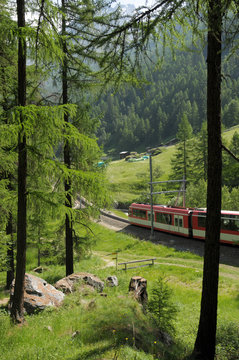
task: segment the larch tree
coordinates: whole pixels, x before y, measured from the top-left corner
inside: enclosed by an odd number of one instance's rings
[[[207,141],[207,123],[203,121],[202,126],[200,131],[197,135],[193,144],[192,155],[192,162],[193,166],[192,170],[193,178],[194,182],[199,182],[202,178],[205,182],[207,179],[207,156],[208,152]]]
[[[26,257],[27,231],[27,198],[29,195],[27,180],[27,171],[28,151],[32,135],[37,127],[45,126],[45,131],[47,128],[51,136],[45,137],[46,132],[40,131],[37,136],[40,138],[40,133],[44,138],[43,149],[49,152],[49,148],[53,148],[56,135],[52,131],[52,126],[56,128],[55,124],[61,127],[60,134],[62,134],[63,130],[59,123],[63,113],[69,110],[73,113],[75,111],[66,107],[58,109],[54,109],[46,107],[39,107],[27,103],[27,68],[26,64],[28,51],[27,44],[27,37],[31,40],[31,36],[37,39],[39,35],[39,29],[26,27],[25,14],[25,0],[17,0],[17,15],[18,57],[17,105],[11,109],[10,117],[12,122],[8,129],[9,133],[8,136],[14,137],[17,133],[18,139],[17,147],[18,151],[18,195],[17,218],[17,245],[16,268],[16,272],[14,288],[14,292],[11,303],[11,317],[14,323],[22,323],[24,320],[24,308],[23,310],[25,277]],[[53,142],[49,142],[50,137],[54,139]]]
[[[201,302],[201,308],[199,324],[197,336],[194,348],[194,355],[196,359],[205,360],[213,360],[215,355],[217,320],[218,288],[219,272],[220,242],[221,212],[222,159],[221,128],[221,63],[222,39],[223,3],[219,0],[209,0],[208,5],[208,14],[207,63],[207,120],[208,142],[208,165],[207,176],[208,180],[207,193],[207,207],[206,234],[204,254],[203,283]]]
[[[57,173],[57,176],[61,176],[67,172],[55,158],[55,148],[66,139],[72,139],[76,142],[79,141],[79,137],[74,126],[68,126],[65,121],[64,116],[67,112],[72,119],[75,114],[75,106],[71,106],[67,104],[60,106],[39,106],[31,104],[32,100],[32,95],[38,93],[39,84],[32,89],[26,87],[27,79],[27,68],[26,64],[27,56],[31,55],[36,52],[39,60],[40,46],[42,50],[41,57],[41,65],[46,61],[52,61],[55,55],[59,58],[61,54],[61,48],[57,46],[57,38],[53,38],[46,23],[38,21],[37,25],[33,23],[30,28],[25,21],[25,0],[19,0],[17,3],[17,29],[16,33],[18,38],[18,60],[17,101],[10,106],[7,116],[9,122],[5,124],[1,122],[1,134],[3,139],[11,139],[11,146],[18,149],[18,188],[17,233],[17,259],[15,283],[13,296],[11,300],[11,317],[14,323],[20,323],[24,321],[23,308],[26,259],[27,229],[27,198],[37,196],[47,202],[57,205],[57,201],[61,195],[54,193],[51,182],[48,188],[39,189],[32,189],[30,185],[31,181],[27,181],[27,175],[29,178],[30,171],[27,171],[27,161],[31,159],[40,161],[41,165],[44,169],[40,176],[47,175],[54,182],[54,177],[48,173],[50,169]],[[11,227],[7,225],[7,232],[11,232]],[[8,28],[9,38],[12,30]],[[42,7],[40,10],[40,19],[42,16]],[[98,191],[100,182],[98,181]],[[53,200],[49,201],[52,196]]]
[[[6,288],[9,289],[14,277],[14,238],[13,234],[14,230],[15,210],[13,198],[15,197],[15,193],[14,189],[16,185],[16,152],[14,147],[9,138],[7,139],[2,136],[0,142],[0,181],[4,186],[1,187],[3,191],[1,195],[2,202],[1,205],[2,220],[6,227],[6,242],[7,250],[6,259],[7,257],[6,266],[7,273],[6,282]],[[9,31],[16,28],[16,22],[11,19],[11,13],[6,1],[1,1],[0,24],[0,34],[1,38],[0,55],[0,124],[4,126],[8,126],[9,120],[7,116],[8,112],[16,101],[16,57],[16,36],[10,36]],[[4,198],[7,199],[5,208],[4,205]]]
[[[174,157],[171,159],[172,173],[171,175],[172,179],[183,179],[183,178],[187,180],[189,176],[190,166],[190,153],[191,145],[189,142],[192,137],[192,128],[189,122],[186,114],[184,113],[178,127],[177,138],[179,140],[179,144],[177,147],[177,151]]]
[[[25,279],[26,249],[26,238],[27,204],[27,190],[26,186],[27,172],[27,156],[26,135],[24,131],[23,116],[21,113],[20,118],[20,122],[21,128],[18,135],[18,201],[17,224],[17,259],[15,283],[14,294],[11,310],[11,316],[14,322],[22,322],[24,317],[23,312],[24,289]],[[17,0],[17,8],[18,38],[18,93],[17,102],[18,106],[25,107],[26,103],[26,53],[27,49],[25,35],[24,36],[25,22],[25,0]]]
[[[235,157],[238,158],[239,156],[239,135],[237,131],[233,134],[233,136],[229,145],[229,150],[232,154],[225,153],[223,159],[224,159],[223,164],[223,185],[227,186],[231,189],[239,186],[239,182],[238,175],[239,165],[235,158]],[[233,156],[230,155],[233,154]]]
[[[63,105],[68,103],[68,70],[67,51],[67,47],[66,26],[67,12],[65,4],[67,0],[62,0],[62,44],[64,57],[62,67],[62,101]],[[71,274],[74,272],[73,261],[73,238],[72,217],[70,212],[66,212],[65,225],[65,236],[66,258],[66,276]],[[72,210],[72,197],[71,180],[69,177],[65,179],[65,206]],[[67,140],[66,138],[64,146],[64,162],[66,166],[70,169],[71,165],[71,161],[70,146],[68,138]],[[64,116],[65,123],[69,123],[69,117],[67,113]]]
[[[114,11],[109,11],[109,2],[98,2],[90,1],[83,4],[81,1],[73,0],[62,0],[61,5],[61,43],[63,55],[63,59],[61,67],[61,101],[63,105],[73,101],[79,106],[76,119],[70,119],[67,113],[64,117],[67,126],[74,125],[85,138],[83,142],[88,143],[88,163],[85,167],[84,151],[82,151],[82,142],[72,144],[66,136],[63,150],[64,156],[64,163],[68,171],[64,180],[65,194],[65,237],[66,259],[66,276],[74,272],[74,240],[76,232],[73,226],[74,220],[73,201],[74,203],[74,181],[69,170],[85,171],[85,176],[90,170],[95,180],[95,185],[99,178],[96,168],[92,167],[93,163],[99,156],[100,152],[93,135],[94,130],[91,125],[96,121],[89,119],[87,112],[87,105],[84,109],[84,104],[88,90],[94,87],[98,88],[104,85],[105,79],[105,75],[108,71],[101,73],[99,64],[102,58],[101,52],[94,52],[84,49],[86,43],[91,49],[91,43],[95,36],[88,36],[92,30],[96,33],[106,26],[113,26],[111,22],[119,17],[118,8]],[[88,192],[88,196],[92,196],[94,192],[90,185],[93,179],[88,182],[88,188],[92,190],[92,195],[84,187],[85,180],[83,179],[77,184],[84,194]],[[102,202],[98,196],[94,196],[92,208],[97,208]],[[107,198],[106,194],[102,189],[101,193]],[[77,96],[73,93],[77,91]],[[87,126],[84,125],[86,119]]]

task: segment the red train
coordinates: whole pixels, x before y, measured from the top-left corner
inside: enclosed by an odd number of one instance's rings
[[[153,205],[154,229],[157,230],[191,238],[205,239],[206,215],[206,209],[196,209],[188,208],[172,207],[161,205]],[[220,242],[239,245],[239,211],[227,211],[221,210],[221,229]],[[142,204],[132,203],[129,208],[128,217],[131,224],[149,228],[151,228],[151,206],[148,204]]]

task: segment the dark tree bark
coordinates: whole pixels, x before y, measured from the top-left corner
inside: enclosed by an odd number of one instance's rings
[[[11,239],[9,243],[8,241],[7,248],[7,268],[6,285],[6,289],[9,290],[12,282],[14,278],[14,253],[13,234],[13,225],[12,221],[13,221],[12,217],[12,213],[10,211],[8,222],[6,228],[6,234],[9,235],[10,235]]]
[[[26,216],[27,194],[26,189],[27,167],[27,160],[26,137],[24,130],[19,133],[18,140],[18,202],[17,225],[17,258],[16,273],[14,293],[11,311],[11,317],[14,322],[23,322],[24,320],[23,310],[24,290],[25,276],[26,254]],[[17,11],[19,35],[18,46],[18,106],[26,106],[26,42],[24,36],[21,36],[22,30],[25,26],[25,0],[17,0]],[[21,123],[23,123],[23,118],[21,114]]]
[[[8,220],[6,228],[6,235],[10,235],[11,240],[7,242],[7,268],[6,285],[6,289],[9,290],[12,282],[14,278],[14,255],[13,232],[13,221],[11,209],[8,216]],[[3,101],[1,104],[3,111],[8,111],[11,107],[10,103],[9,102],[9,94],[6,88],[7,82],[8,81],[5,72],[5,67],[1,65],[1,77],[3,81],[2,92]],[[13,190],[11,182],[12,176],[10,173],[5,172],[2,174],[0,174],[0,178],[3,178],[8,180],[9,181],[8,190],[11,191]],[[8,124],[8,120],[6,119],[5,123]]]
[[[213,360],[215,355],[216,332],[217,322],[218,286],[219,268],[220,244],[221,202],[221,173],[222,169],[221,138],[221,38],[222,16],[222,8],[220,0],[209,0],[208,17],[208,44],[207,67],[208,74],[207,87],[207,110],[208,132],[208,179],[207,202],[207,212],[206,235],[204,259],[203,282],[201,305],[201,311],[198,331],[194,349],[194,354],[196,359],[205,360]]]
[[[66,258],[66,277],[74,272],[73,265],[73,238],[72,219],[70,214],[66,213],[65,224],[65,236]],[[66,40],[67,39],[63,38],[63,49],[64,57],[62,71],[62,92],[63,104],[68,104],[68,91],[67,68],[68,67],[67,60],[67,47]],[[65,206],[72,210],[71,180],[69,178],[65,180],[65,191],[66,197],[65,202]],[[64,148],[64,161],[65,165],[69,168],[71,167],[70,145],[68,140],[66,140]],[[62,8],[63,12],[62,23],[62,31],[63,37],[66,33],[66,11],[65,0],[62,0]],[[65,122],[68,123],[69,121],[69,115],[65,112],[64,117]]]
[[[41,243],[40,232],[40,228],[38,228],[38,241],[37,245],[38,249],[38,253],[37,258],[38,258],[37,265],[39,268],[41,264]]]

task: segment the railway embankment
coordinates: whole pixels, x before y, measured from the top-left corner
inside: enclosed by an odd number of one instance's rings
[[[131,235],[142,240],[150,241],[156,244],[165,246],[171,248],[175,249],[177,251],[190,252],[197,255],[203,257],[204,253],[204,241],[202,240],[186,238],[171,234],[164,233],[159,231],[154,231],[154,236],[152,239],[150,229],[148,229],[132,225],[125,219],[111,212],[104,211],[101,215],[100,220],[100,224],[112,230],[119,232],[123,232]],[[223,244],[221,244],[220,249],[220,264],[228,265],[230,266],[239,267],[239,246],[234,246]]]

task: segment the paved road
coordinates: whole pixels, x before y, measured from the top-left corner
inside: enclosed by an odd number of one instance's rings
[[[154,232],[154,237],[152,240],[150,237],[151,233],[150,229],[143,228],[128,224],[128,223],[120,221],[116,219],[109,218],[108,216],[101,215],[101,221],[102,225],[106,226],[116,231],[119,231],[130,234],[144,240],[152,241],[157,244],[161,244],[165,246],[173,248],[179,251],[188,251],[194,253],[198,255],[203,256],[204,252],[204,243],[203,241],[185,238],[169,234],[157,231]],[[221,244],[220,249],[220,263],[223,264],[239,267],[239,247]]]

